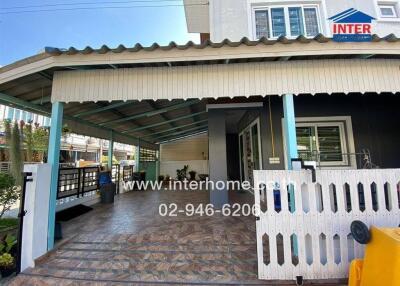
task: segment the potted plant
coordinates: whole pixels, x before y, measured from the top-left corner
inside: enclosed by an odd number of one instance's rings
[[[192,169],[189,173],[190,177],[191,182],[192,181],[196,180],[196,176],[197,172],[193,170]]]
[[[167,174],[165,177],[165,182],[169,182],[171,179],[170,175]]]
[[[164,181],[164,177],[165,176],[162,175],[158,176],[158,180],[159,182],[163,182]]]
[[[15,272],[15,259],[8,253],[2,253],[4,254],[0,255],[0,272],[2,277],[7,277],[11,275],[11,274]]]
[[[184,165],[184,168],[182,169],[177,169],[177,179],[180,181],[182,181],[187,178],[187,171],[189,167],[188,165]]]

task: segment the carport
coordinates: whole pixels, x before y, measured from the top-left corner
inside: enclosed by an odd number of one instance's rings
[[[297,149],[293,95],[303,94],[367,92],[371,89],[386,92],[397,91],[395,74],[389,72],[395,68],[388,60],[371,59],[380,56],[391,58],[398,57],[397,39],[374,37],[373,43],[336,43],[322,36],[318,36],[314,39],[298,38],[294,40],[282,38],[276,41],[265,40],[251,41],[245,39],[234,44],[228,40],[218,43],[207,41],[199,46],[191,42],[181,46],[174,43],[163,47],[156,44],[146,48],[139,45],[129,48],[122,46],[112,49],[104,46],[99,49],[88,47],[82,50],[73,48],[66,49],[46,48],[45,52],[0,69],[0,103],[18,108],[51,116],[50,148],[48,156],[51,167],[51,177],[48,248],[52,250],[54,243],[54,220],[58,179],[60,142],[62,125],[66,123],[73,132],[118,142],[139,146],[138,150],[143,149],[158,150],[158,143],[180,137],[207,131],[209,136],[209,172],[211,180],[227,181],[226,130],[225,114],[221,110],[232,108],[250,108],[263,96],[281,95],[283,99],[284,118],[282,122],[284,127],[287,167],[291,169],[291,158],[298,158]],[[228,201],[228,191],[210,191],[209,201],[218,207]],[[379,77],[392,84],[381,89]],[[378,69],[386,62],[392,68],[382,72]],[[363,82],[362,86],[348,84],[352,82]],[[368,70],[368,74],[360,74],[359,70]]]

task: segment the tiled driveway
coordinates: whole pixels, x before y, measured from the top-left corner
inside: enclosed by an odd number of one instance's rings
[[[29,269],[11,281],[10,285],[158,285],[266,285],[266,282],[257,280],[257,270],[255,232],[255,221],[253,217],[194,216],[162,217],[158,214],[159,203],[176,203],[183,208],[185,203],[208,203],[208,192],[202,191],[192,192],[154,191],[122,193],[113,205],[97,205],[93,211],[69,221],[63,225],[64,236],[69,236],[70,240],[61,246],[38,264],[34,269]],[[246,193],[236,193],[231,196],[231,201],[252,203],[252,197]]]

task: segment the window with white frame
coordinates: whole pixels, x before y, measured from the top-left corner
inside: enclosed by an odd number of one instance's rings
[[[316,161],[321,166],[345,166],[349,165],[349,157],[347,145],[349,138],[347,138],[345,122],[341,121],[336,122],[334,121],[316,121],[314,122],[296,122],[296,131],[299,157],[305,160]]]
[[[381,18],[397,18],[396,4],[378,4],[380,15]]]
[[[263,37],[270,38],[277,38],[281,36],[296,37],[303,35],[307,37],[313,37],[321,32],[318,6],[314,5],[295,5],[291,6],[278,6],[258,7],[254,8],[254,24],[254,36],[258,39]]]

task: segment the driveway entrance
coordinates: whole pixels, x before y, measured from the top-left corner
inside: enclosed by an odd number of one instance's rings
[[[159,204],[164,203],[176,203],[181,210],[187,203],[198,204],[208,202],[209,194],[205,191],[146,191],[125,193],[116,197],[116,202],[112,205],[97,205],[92,211],[69,221],[63,225],[64,237],[68,237],[68,241],[40,261],[35,268],[24,272],[12,281],[10,285],[69,285],[77,282],[86,284],[92,282],[104,283],[153,284],[167,284],[171,285],[184,284],[205,285],[228,284],[263,284],[263,281],[257,281],[257,268],[254,218],[250,217],[196,216],[189,217],[183,214],[176,217],[161,217],[158,212]],[[252,197],[246,193],[236,193],[231,195],[231,201],[251,203]]]

